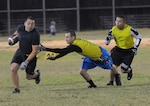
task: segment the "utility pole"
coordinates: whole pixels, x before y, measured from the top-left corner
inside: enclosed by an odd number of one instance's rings
[[[43,15],[43,34],[46,34],[46,13],[45,4],[45,0],[42,0],[42,5],[43,11],[42,9]]]
[[[8,31],[8,35],[12,34],[11,33],[10,26],[10,0],[7,0],[7,19]]]
[[[112,20],[114,22],[112,22],[114,26],[115,22],[115,0],[112,0]]]
[[[76,0],[76,5],[77,11],[76,9],[77,13],[76,11],[77,17],[77,30],[79,33],[80,29],[80,9],[79,0]]]

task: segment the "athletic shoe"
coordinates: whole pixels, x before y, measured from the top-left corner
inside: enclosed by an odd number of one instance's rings
[[[12,93],[14,94],[15,93],[20,93],[20,89],[19,88],[15,88]]]
[[[95,85],[89,85],[88,88],[97,88],[97,86]]]
[[[40,83],[40,70],[35,71],[38,73],[37,77],[35,79],[35,83],[38,84]]]
[[[132,71],[132,67],[131,70],[127,75],[127,80],[131,80],[133,75]]]
[[[121,86],[121,79],[120,74],[115,74],[115,81],[117,86]]]
[[[113,84],[114,86],[113,81],[110,81],[105,85],[109,86],[113,86]]]

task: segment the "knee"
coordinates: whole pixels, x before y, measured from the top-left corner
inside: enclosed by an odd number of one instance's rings
[[[12,74],[17,74],[18,70],[18,69],[10,67],[12,68],[10,69]]]
[[[82,70],[79,70],[79,73],[82,74]]]
[[[128,73],[129,69],[128,71],[129,68],[129,65],[127,65],[123,63],[121,65],[121,71],[124,73]]]
[[[11,72],[13,73],[17,73],[17,70],[13,68],[11,68]]]
[[[12,73],[17,73],[18,69],[19,69],[19,65],[18,64],[12,63],[10,69]]]
[[[114,65],[112,65],[111,73],[112,72],[113,73],[117,73],[117,67]]]
[[[85,70],[81,69],[80,68],[79,72],[81,75],[85,73]]]
[[[82,75],[86,73],[88,71],[86,70],[81,69],[80,71],[79,69],[79,73]]]

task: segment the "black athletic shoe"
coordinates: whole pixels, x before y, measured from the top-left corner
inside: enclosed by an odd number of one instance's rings
[[[38,73],[37,77],[35,79],[35,83],[38,84],[40,83],[40,70],[35,71]]]
[[[120,74],[115,74],[115,81],[117,86],[121,86],[121,79]]]
[[[127,80],[131,80],[133,75],[132,70],[131,68],[131,70],[127,75]]]
[[[113,84],[114,86],[113,81],[110,81],[105,85],[109,86],[113,86]]]
[[[20,89],[19,88],[15,88],[12,93],[14,94],[15,93],[20,93]]]
[[[95,85],[89,85],[88,88],[97,88],[97,86]]]

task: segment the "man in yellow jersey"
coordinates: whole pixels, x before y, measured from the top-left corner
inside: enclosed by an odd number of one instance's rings
[[[105,49],[98,45],[90,42],[89,41],[78,38],[76,38],[76,33],[73,31],[69,31],[65,33],[65,39],[66,41],[69,45],[65,48],[54,48],[56,49],[47,48],[42,45],[40,46],[40,50],[43,51],[49,51],[57,53],[60,53],[55,57],[51,57],[47,59],[54,60],[63,56],[67,54],[72,52],[76,52],[84,56],[85,56],[82,63],[80,71],[79,71],[81,75],[90,85],[89,84],[88,88],[95,88],[97,87],[92,80],[89,74],[87,73],[88,69],[91,69],[97,66],[102,68],[104,69],[108,69],[112,71],[115,73],[115,77],[116,85],[119,86],[121,85],[120,76],[116,70],[115,66],[112,63],[112,59],[111,57]]]
[[[116,25],[112,27],[108,33],[108,36],[106,37],[105,44],[108,45],[113,37],[116,43],[116,45],[111,51],[111,56],[113,60],[113,63],[116,67],[121,66],[121,70],[123,73],[127,73],[127,80],[131,80],[133,74],[132,71],[131,64],[134,57],[134,55],[136,55],[138,47],[139,47],[141,40],[141,35],[133,28],[129,25],[126,24],[124,16],[117,16],[115,21]],[[112,71],[111,70],[110,77],[110,82],[106,85],[113,85],[114,77],[114,75]],[[134,39],[135,37],[136,41],[134,43]]]

